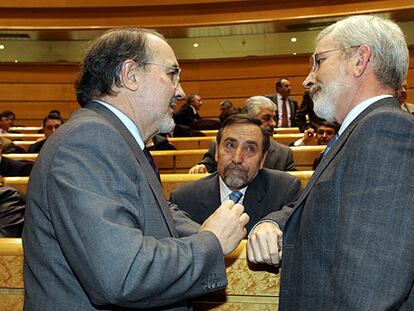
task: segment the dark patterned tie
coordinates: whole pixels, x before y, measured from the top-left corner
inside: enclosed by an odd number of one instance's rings
[[[233,201],[235,204],[238,203],[243,195],[240,191],[235,191],[229,194],[229,199]]]
[[[288,119],[287,107],[286,98],[283,97],[282,100],[282,118],[281,127],[287,127],[289,126]]]
[[[160,182],[161,182],[159,170],[152,156],[147,148],[145,147],[143,150],[144,153],[148,160],[156,175]]]

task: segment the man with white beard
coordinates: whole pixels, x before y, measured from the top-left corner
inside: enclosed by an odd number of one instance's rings
[[[406,77],[409,62],[407,46],[402,32],[395,23],[375,16],[352,16],[325,28],[317,37],[315,53],[311,56],[311,70],[303,84],[310,89],[315,112],[319,117],[342,124],[336,141],[321,162],[296,203],[293,212],[288,208],[268,216],[274,223],[266,222],[257,226],[255,235],[250,237],[248,252],[251,261],[271,263],[278,253],[268,251],[266,245],[279,245],[281,234],[265,235],[259,226],[275,226],[276,222],[283,231],[283,253],[279,308],[283,310],[414,310],[414,241],[414,196],[412,191],[414,184],[414,121],[412,117],[400,109],[398,102],[393,96]]]

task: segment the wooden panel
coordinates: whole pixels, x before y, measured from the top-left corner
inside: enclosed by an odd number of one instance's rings
[[[183,71],[182,85],[188,96],[192,93],[199,93],[203,98],[203,105],[200,111],[201,116],[208,118],[217,118],[219,114],[219,104],[222,100],[230,99],[235,106],[241,107],[248,97],[256,95],[270,95],[275,93],[274,85],[276,80],[282,77],[289,77],[292,83],[292,98],[302,103],[303,88],[301,84],[306,76],[309,67],[308,62],[308,56],[291,57],[260,57],[190,61],[180,61]],[[13,110],[17,117],[17,124],[39,126],[44,116],[52,109],[59,109],[62,113],[63,118],[67,119],[73,111],[79,107],[76,101],[73,84],[80,64],[6,64],[0,63],[0,91],[2,95],[0,106],[0,110]],[[408,102],[414,102],[414,49],[410,47],[410,67],[407,78],[409,87],[408,92]],[[185,102],[181,100],[177,105],[177,109]]]
[[[409,14],[414,5],[411,0],[359,0],[355,1],[351,0],[317,1],[300,0],[281,3],[274,1],[263,0],[228,2],[217,5],[206,2],[200,3],[196,0],[191,4],[148,6],[127,5],[118,7],[114,10],[108,9],[105,5],[89,7],[86,0],[81,8],[74,5],[67,8],[52,4],[48,7],[46,3],[54,1],[48,0],[48,2],[38,1],[43,4],[33,5],[40,9],[33,9],[27,5],[21,8],[15,5],[8,5],[0,10],[0,28],[6,29],[15,28],[25,29],[30,28],[63,28],[90,29],[92,24],[94,29],[133,25],[154,28],[188,27],[245,23],[280,21],[287,21],[301,23],[309,21],[309,19],[345,16],[355,14],[356,7],[360,14],[377,12],[406,10]],[[162,2],[167,4],[166,0]]]
[[[274,308],[277,307],[279,292],[280,280],[277,268],[265,265],[253,265],[248,262],[246,252],[246,242],[244,239],[240,244],[235,251],[225,257],[226,271],[228,283],[227,289],[216,292],[211,296],[204,296],[196,299],[195,306],[195,310],[205,310],[206,306],[214,305],[216,308],[228,310],[239,310],[242,306],[244,311],[248,305],[248,310],[266,310],[270,307]],[[13,310],[22,310],[24,295],[23,270],[23,251],[21,239],[16,239],[4,238],[0,240],[0,309],[6,311]]]

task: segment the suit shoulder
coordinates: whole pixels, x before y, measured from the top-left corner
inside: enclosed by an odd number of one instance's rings
[[[204,191],[204,186],[207,184],[215,181],[217,177],[217,173],[213,174],[209,175],[194,181],[189,182],[176,188],[171,191],[172,195],[186,195],[191,192],[193,196],[195,192]]]
[[[275,140],[271,140],[271,142],[270,146],[274,149],[279,151],[292,152],[292,150],[287,146],[283,144],[276,142]]]
[[[264,168],[261,171],[261,175],[262,173],[263,177],[269,180],[279,180],[292,181],[299,180],[298,178],[290,174],[283,171]]]

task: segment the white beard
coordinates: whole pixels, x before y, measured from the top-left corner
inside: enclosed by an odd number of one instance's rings
[[[314,111],[317,116],[329,122],[333,122],[336,121],[337,109],[341,104],[338,100],[340,94],[344,94],[348,88],[349,84],[347,82],[349,81],[348,76],[345,72],[345,68],[344,64],[340,66],[340,71],[338,77],[334,80],[332,80],[324,86],[319,83],[315,84],[312,88],[318,88],[320,89],[316,95],[312,97],[314,104]]]

